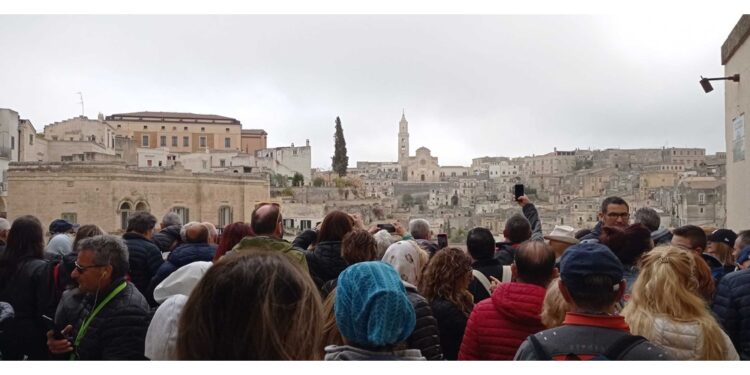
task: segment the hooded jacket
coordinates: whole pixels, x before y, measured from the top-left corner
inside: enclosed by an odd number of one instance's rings
[[[518,282],[501,283],[490,298],[484,300],[476,305],[469,318],[460,349],[459,360],[512,360],[521,343],[530,335],[545,329],[540,317],[546,289],[536,285]]]
[[[158,284],[175,271],[188,264],[199,261],[204,262],[208,262],[212,261],[216,251],[216,246],[206,243],[183,243],[174,249],[168,256],[166,261],[161,265],[154,276],[151,280],[149,290],[151,297],[153,297],[153,291]]]
[[[331,360],[425,360],[419,350],[414,349],[380,352],[372,351],[347,345],[339,346],[331,345],[324,348],[326,353],[324,358],[326,361]]]

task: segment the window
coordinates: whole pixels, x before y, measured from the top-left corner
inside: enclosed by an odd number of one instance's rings
[[[698,203],[701,204],[705,204],[705,193],[699,193],[698,196]]]
[[[118,129],[122,127],[121,126],[119,123],[117,126]]]
[[[226,128],[226,130],[225,128],[226,132],[230,132],[230,128]]]
[[[208,161],[204,160],[202,162],[203,169],[206,169],[207,167],[207,162]]]
[[[165,126],[161,126],[161,130],[165,130]]]
[[[231,138],[227,137],[225,138],[224,147],[226,148],[230,148],[231,146]],[[296,151],[295,152],[296,154]]]
[[[184,127],[184,131],[188,131],[188,127]]]
[[[163,135],[161,136],[160,137],[160,146],[162,147],[166,147],[167,143],[167,137]]]
[[[227,206],[223,206],[219,208],[218,215],[218,226],[219,228],[223,228],[232,223],[233,221],[232,215],[232,211],[231,207]]]
[[[184,136],[183,139],[183,147],[189,147],[189,138],[188,136]]]
[[[177,147],[178,145],[178,137],[176,136],[172,136],[172,145],[173,147]]]
[[[142,138],[142,146],[144,147],[148,147],[149,145],[149,136],[147,135],[143,135]]]
[[[148,128],[148,126],[144,125],[144,130],[147,130]]]
[[[206,147],[206,138],[205,136],[201,136],[199,139],[199,147]]]
[[[147,203],[142,201],[136,204],[135,209],[138,212],[148,212],[150,211]]]
[[[15,149],[15,137],[13,136],[11,136],[11,149]]]
[[[61,218],[71,223],[72,224],[77,224],[77,213],[66,212],[61,214]]]
[[[226,165],[225,159],[220,159],[220,167],[225,167]]]
[[[34,136],[35,135],[31,134],[29,136],[29,145],[33,145]]]
[[[171,211],[177,214],[181,219],[183,223],[188,223],[189,221],[189,209],[184,207],[173,207]]]
[[[700,213],[703,214],[704,212],[704,208],[702,207],[700,207]]]
[[[150,160],[147,160],[147,166],[150,167],[152,166],[152,160],[148,159]]]
[[[121,229],[123,230],[127,230],[128,220],[131,209],[131,205],[127,202],[122,202],[119,208],[121,223]]]
[[[205,132],[205,128],[203,127],[201,127],[201,132]]]

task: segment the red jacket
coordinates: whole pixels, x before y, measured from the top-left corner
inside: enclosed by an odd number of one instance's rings
[[[469,318],[460,349],[458,360],[512,360],[522,342],[530,335],[546,329],[541,322],[540,317],[546,289],[536,285],[518,282],[502,283],[490,298],[483,300],[475,306]]]

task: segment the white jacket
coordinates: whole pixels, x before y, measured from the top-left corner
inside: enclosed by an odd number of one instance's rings
[[[703,332],[697,322],[681,322],[673,320],[669,317],[665,316],[660,316],[655,319],[654,324],[654,337],[648,337],[649,341],[662,346],[667,349],[673,360],[694,360],[698,359],[702,347],[703,339]],[[729,337],[722,330],[722,336],[724,340],[724,345],[726,349],[724,360],[739,360],[739,356],[732,343]]]

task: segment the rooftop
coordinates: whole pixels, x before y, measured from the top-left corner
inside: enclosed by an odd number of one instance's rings
[[[176,112],[154,112],[145,111],[141,112],[123,113],[114,114],[107,116],[105,120],[136,121],[153,121],[174,122],[196,122],[196,120],[202,120],[199,122],[212,122],[240,124],[238,120],[233,118],[210,114],[200,114]]]

